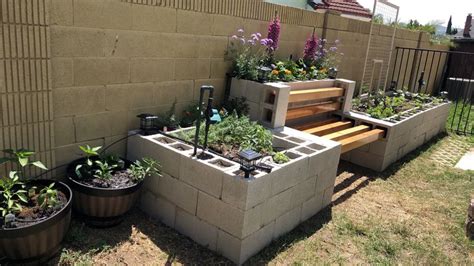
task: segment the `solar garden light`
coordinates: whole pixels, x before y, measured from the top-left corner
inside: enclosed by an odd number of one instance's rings
[[[444,101],[445,100],[448,98],[448,92],[446,91],[441,91],[443,92],[440,92],[441,97]]]
[[[338,73],[338,69],[334,67],[330,67],[332,68],[329,68],[328,73],[328,77],[331,79],[336,79]]]
[[[256,161],[262,157],[263,156],[259,153],[255,151],[248,149],[246,150],[240,151],[238,155],[240,159],[240,163],[241,165],[240,170],[241,170],[245,173],[244,178],[250,178],[251,173],[257,169],[256,162]]]
[[[259,66],[261,67],[258,67],[259,72],[258,73],[258,79],[260,82],[264,82],[267,81],[271,71],[272,71],[272,69],[268,67],[264,66]]]
[[[152,134],[157,131],[156,125],[158,121],[158,116],[150,114],[145,113],[137,116],[139,119],[140,117],[140,129],[144,135],[148,135]]]

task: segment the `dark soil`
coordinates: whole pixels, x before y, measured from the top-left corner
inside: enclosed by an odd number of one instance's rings
[[[104,188],[121,189],[130,187],[136,184],[131,180],[129,172],[126,170],[119,170],[121,171],[116,171],[110,179],[91,178],[87,179],[74,179],[78,182],[85,185],[100,188]]]
[[[68,200],[66,196],[62,191],[58,191],[58,195],[59,205],[55,208],[41,208],[37,200],[39,195],[37,194],[31,198],[30,202],[26,206],[22,206],[22,211],[16,215],[16,219],[10,228],[18,228],[27,226],[35,224],[50,217],[61,210],[66,206]]]
[[[162,138],[156,139],[160,142],[166,144],[174,143],[175,141],[169,138],[165,137],[160,137]]]

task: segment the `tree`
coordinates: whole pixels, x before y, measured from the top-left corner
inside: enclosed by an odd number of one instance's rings
[[[452,16],[450,16],[447,26],[446,30],[446,34],[448,35],[452,35]]]

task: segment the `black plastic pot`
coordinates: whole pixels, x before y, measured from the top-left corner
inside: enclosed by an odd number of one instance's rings
[[[5,257],[8,262],[21,263],[29,263],[34,262],[39,263],[44,262],[53,256],[60,250],[60,246],[63,239],[69,228],[71,217],[72,190],[65,184],[61,182],[54,181],[57,189],[65,194],[68,200],[66,205],[60,211],[49,217],[34,224],[18,228],[0,229],[0,255]],[[34,185],[47,185],[51,184],[52,180],[35,180],[30,183]]]
[[[86,224],[98,227],[108,227],[116,225],[123,221],[124,216],[134,205],[140,195],[140,190],[143,182],[140,182],[130,187],[118,189],[112,188],[99,188],[83,184],[75,180],[77,177],[74,170],[78,164],[82,163],[86,160],[82,158],[72,162],[67,169],[69,184],[74,193],[73,200],[73,211],[83,217]],[[127,168],[132,163],[125,160]]]

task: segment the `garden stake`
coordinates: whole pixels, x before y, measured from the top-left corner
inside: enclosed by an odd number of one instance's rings
[[[203,100],[205,91],[208,90],[209,94],[208,101],[205,113],[204,113],[206,121],[205,132],[205,138],[203,148],[203,155],[207,148],[208,134],[211,122],[211,117],[213,116],[213,112],[212,108],[214,88],[213,86],[202,86],[200,90],[199,109],[199,113],[201,114],[198,118],[196,122],[196,124],[194,150],[193,156],[197,156],[197,151],[199,138],[199,134],[201,121],[201,117],[203,114],[202,108],[204,104]]]

